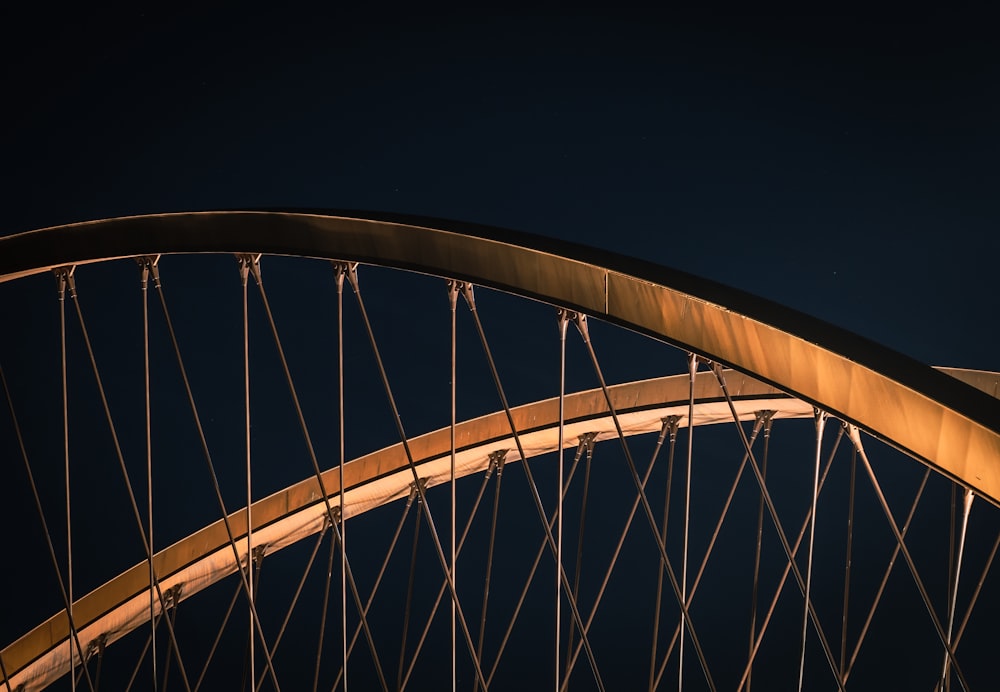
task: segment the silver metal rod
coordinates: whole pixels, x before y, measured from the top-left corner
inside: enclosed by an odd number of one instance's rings
[[[666,552],[664,540],[661,536],[648,499],[642,487],[640,478],[605,380],[586,326],[585,318],[581,315],[577,322],[577,326],[589,354],[594,371],[597,376],[607,405],[616,429],[617,436],[625,458],[627,466],[640,499],[649,527],[666,568],[674,593],[684,617],[687,632],[690,636],[708,685],[714,691],[715,685],[692,621],[671,563]]]
[[[450,566],[452,582],[457,586],[456,569],[456,434],[457,412],[457,304],[459,288],[456,281],[448,281],[448,287],[451,325],[450,418]],[[450,612],[452,692],[457,692],[457,628],[455,600],[452,600]]]
[[[967,532],[969,516],[974,497],[971,489],[966,488],[964,494],[963,513],[953,576],[952,581],[952,590],[950,596],[948,612],[948,623],[946,633],[948,646],[952,647],[952,637],[957,600],[957,595]],[[950,664],[950,657],[946,651],[944,659],[941,680],[941,687],[942,691],[950,689],[950,678],[949,674]]]
[[[249,258],[244,258],[240,263],[240,271],[242,290],[243,344],[244,386],[245,460],[247,547],[247,578],[249,586],[248,602],[255,605],[253,566],[253,556],[252,491],[250,417],[249,321],[248,292]],[[256,677],[255,673],[254,630],[254,607],[249,607],[248,612],[249,620],[248,641],[249,678],[252,684]]]
[[[856,426],[848,425],[852,440],[857,448],[870,480],[909,569],[942,644],[945,648],[962,688],[968,692],[969,688],[961,669],[955,659],[953,647],[949,644],[948,639],[932,606],[930,599],[897,525],[862,445],[859,430]]]
[[[816,449],[815,454],[814,477],[811,502],[808,552],[802,624],[801,652],[798,681],[798,688],[800,692],[803,688],[805,663],[811,592],[813,558],[814,554],[818,491],[822,446],[822,440],[827,416],[826,412],[815,410],[816,438]]]
[[[560,669],[561,591],[563,524],[563,494],[562,490],[564,478],[565,390],[566,364],[566,338],[569,316],[565,310],[559,309],[558,317],[560,348],[559,411],[558,449],[558,471],[556,525],[555,625],[554,674],[554,690],[559,692],[561,679]]]
[[[698,361],[694,353],[688,353],[689,367],[689,394],[687,440],[687,449],[685,473],[685,492],[683,528],[683,539],[681,577],[681,599],[683,603],[687,604],[687,583],[689,544],[690,505],[692,463],[693,455],[694,407],[694,387],[698,365]],[[680,615],[681,629],[678,652],[678,690],[683,691],[684,651],[684,633],[687,623],[687,609],[683,608]]]
[[[150,391],[150,369],[148,303],[148,285],[150,270],[150,258],[141,258],[140,262],[142,305],[143,335],[144,391],[145,437],[147,485],[147,535],[150,547],[150,555],[155,554],[153,535],[153,492]],[[150,637],[153,691],[157,691],[157,661],[155,627],[155,591],[149,588],[149,607],[151,631]],[[149,559],[149,583],[152,584],[155,578],[153,561]]]
[[[344,481],[344,469],[346,461],[345,442],[346,433],[345,416],[344,328],[343,319],[343,289],[347,266],[338,263],[335,268],[337,299],[338,379],[338,424],[339,468],[338,472],[339,484],[339,515],[342,519],[341,528],[341,549],[340,571],[341,638],[342,670],[344,685],[344,692],[348,691],[348,661],[349,657],[347,639],[347,593],[346,518],[344,507],[345,490]],[[367,605],[363,611],[367,615]],[[317,666],[317,683],[318,679],[318,664]]]
[[[101,376],[78,298],[72,273],[68,277],[69,296],[73,300],[84,343],[94,376],[102,406],[115,449],[116,456],[129,499],[134,519],[138,529],[147,560],[152,562],[152,553],[139,510],[133,487],[128,473],[118,435],[115,427]],[[185,689],[190,692],[190,687],[177,644],[173,624],[168,618],[168,631]],[[164,602],[158,578],[151,585],[157,590],[162,608]]]
[[[380,377],[407,460],[416,487],[420,497],[421,507],[427,521],[435,551],[440,565],[446,576],[466,644],[481,684],[486,687],[480,664],[475,654],[475,647],[449,570],[448,565],[421,480],[418,475],[412,452],[389,381],[388,377],[360,291],[355,270],[351,270],[348,277],[354,291],[359,308],[376,362]]]

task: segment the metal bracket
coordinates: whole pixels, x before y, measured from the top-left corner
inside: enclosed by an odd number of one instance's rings
[[[357,275],[356,271],[358,266],[358,262],[336,261],[332,261],[338,292],[342,291],[345,278],[349,278],[352,285],[356,291],[357,285]]]
[[[163,591],[163,598],[162,611],[165,611],[169,608],[176,608],[180,601],[183,583],[179,583]]]
[[[60,302],[64,300],[66,290],[69,289],[70,297],[75,299],[76,295],[75,290],[75,281],[74,277],[76,265],[71,265],[56,268],[52,270],[57,280],[57,289]]]
[[[583,434],[578,437],[578,448],[586,450],[588,457],[592,458],[594,446],[598,433],[596,432],[588,432]]]
[[[671,415],[661,419],[662,425],[661,436],[664,432],[669,433],[671,442],[675,442],[679,426],[679,422],[681,419],[681,415]]]
[[[765,438],[769,438],[773,417],[777,412],[773,410],[759,410],[754,412],[756,422],[762,424]]]
[[[267,545],[260,545],[254,547],[252,551],[254,565],[259,568],[264,558],[266,553]]]
[[[260,263],[261,253],[253,254],[235,254],[236,258],[239,264],[239,270],[242,283],[246,285],[249,273],[253,275],[259,286],[261,282]]]
[[[107,633],[101,633],[87,644],[86,656],[84,660],[88,662],[96,654],[99,658],[102,656],[107,643]]]
[[[158,263],[162,255],[145,255],[134,258],[140,269],[141,281],[142,290],[146,290],[149,278],[152,277],[155,288],[160,289],[160,281],[158,267]]]
[[[509,450],[504,449],[502,450],[496,450],[489,453],[488,458],[487,474],[491,474],[495,471],[499,478],[505,465],[505,460]]]
[[[419,478],[417,482],[410,484],[411,493],[410,494],[411,502],[415,497],[418,502],[420,502],[421,491],[426,492],[426,486],[427,478]],[[419,483],[419,489],[417,484],[417,483]]]
[[[470,310],[471,311],[475,312],[476,308],[473,284],[464,281],[461,285],[462,293]]]

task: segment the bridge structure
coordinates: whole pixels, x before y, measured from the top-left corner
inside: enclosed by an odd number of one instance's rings
[[[0,238],[0,302],[11,339],[0,360],[9,421],[1,449],[8,507],[4,607],[12,631],[0,627],[0,690],[131,688],[191,689],[222,684],[250,689],[507,688],[516,682],[537,689],[852,687],[910,679],[940,690],[982,688],[992,679],[989,614],[1000,602],[989,573],[1000,541],[1000,376],[992,372],[934,368],[809,316],[725,286],[645,261],[507,230],[395,215],[304,211],[235,211],[149,215],[75,224]],[[35,296],[48,293],[51,309],[40,329]]]

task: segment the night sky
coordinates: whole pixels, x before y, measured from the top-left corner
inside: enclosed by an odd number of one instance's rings
[[[544,11],[345,9],[322,14],[181,9],[112,13],[2,10],[0,25],[3,79],[3,235],[83,220],[168,211],[287,208],[379,210],[494,225],[612,250],[704,276],[806,312],[933,365],[999,370],[996,273],[1000,140],[1000,60],[990,22],[974,16],[700,15],[615,6],[615,10]],[[31,321],[31,333],[58,337],[57,308],[47,277],[23,292],[0,296],[0,362],[29,402],[47,396],[27,386],[25,358],[35,350],[46,391],[58,397],[58,343],[24,345],[17,320]],[[391,299],[394,280],[375,271],[366,277],[394,324],[380,327],[399,361],[427,351],[447,335],[447,312],[422,322]],[[206,309],[188,316],[193,371],[224,389],[236,362],[216,366],[193,345],[237,338],[240,314]],[[168,288],[192,305],[209,293],[238,311],[236,270],[222,261],[213,265],[226,280],[173,275]],[[0,599],[0,647],[60,606],[50,594],[39,614],[14,603],[31,583],[8,576],[11,584]],[[497,329],[498,349],[511,367],[528,351],[511,332],[552,329],[543,348],[556,349],[548,308],[536,306]],[[265,259],[264,271],[289,326],[314,316],[295,300],[296,270]],[[273,354],[262,350],[261,409],[294,426]],[[328,368],[329,323],[314,338],[291,326],[291,350]],[[631,362],[647,348],[624,341],[608,347],[609,380],[642,376]],[[31,425],[42,464],[60,465],[59,417]],[[521,669],[503,680],[539,690],[552,684],[527,645]],[[610,666],[605,680],[610,690],[645,685],[646,674]],[[3,471],[21,462],[6,418],[0,436]],[[409,408],[412,435],[448,421],[424,414],[416,397]],[[869,680],[933,683],[898,671],[910,653],[896,652],[897,677],[876,671]],[[107,358],[127,365],[140,356],[109,336]],[[675,353],[646,375],[680,373],[684,359]],[[308,474],[305,458],[294,472],[267,478],[276,488]],[[821,658],[810,665],[819,689],[833,688]],[[939,521],[948,522],[948,489],[942,485],[935,496]],[[95,333],[111,333],[115,313],[101,318],[94,298]],[[498,408],[494,398],[465,404],[470,415]],[[58,475],[49,487],[53,518],[60,518]],[[154,329],[164,363],[172,354],[160,323]],[[984,529],[979,566],[996,530],[994,516]],[[704,682],[693,659],[685,676],[695,690]],[[981,667],[966,672],[974,690],[986,686]],[[398,510],[372,530],[391,535]],[[523,396],[553,396],[556,390],[524,386]],[[389,428],[375,431],[376,446],[394,442]],[[212,391],[220,409],[239,393]],[[237,645],[231,653],[238,684],[243,652]],[[792,689],[794,677],[776,678],[772,689]],[[897,510],[901,514],[915,487],[911,478]],[[372,367],[361,342],[354,364]],[[733,684],[731,670],[716,677],[721,690]],[[422,282],[408,300],[438,290]],[[412,336],[414,352],[407,355],[398,333]],[[122,375],[121,397],[139,384]],[[435,582],[433,555],[427,552],[428,583]],[[589,684],[584,660],[574,683]],[[142,411],[123,411],[122,429]],[[162,441],[182,453],[187,439]],[[330,430],[316,444],[334,450]],[[282,445],[262,430],[261,446]],[[31,505],[23,498],[2,520]],[[82,359],[74,377],[89,383]],[[97,400],[76,404],[84,417]],[[513,310],[498,296],[486,304]],[[306,391],[317,408],[323,393]],[[911,593],[907,608],[924,608]],[[357,396],[378,403],[378,391]],[[478,353],[468,369],[483,367]]]

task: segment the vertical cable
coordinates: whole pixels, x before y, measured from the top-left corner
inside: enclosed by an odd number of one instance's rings
[[[341,521],[341,565],[341,606],[342,666],[344,685],[344,692],[347,692],[348,685],[347,668],[348,654],[346,605],[347,601],[347,590],[346,531],[344,508],[345,423],[344,402],[345,383],[344,366],[343,313],[343,290],[345,274],[345,267],[341,264],[336,264],[335,269],[337,296],[338,369],[339,463],[339,517]]]
[[[255,260],[248,256],[241,256],[239,266],[242,288],[243,328],[244,397],[246,493],[247,552],[246,554],[247,568],[248,599],[251,605],[248,611],[250,621],[248,641],[249,677],[252,685],[256,679],[254,661],[254,614],[255,586],[253,574],[252,515],[251,443],[250,436],[250,404],[248,294],[248,280],[250,269],[250,263]]]
[[[847,531],[843,609],[842,622],[840,666],[840,672],[842,684],[846,684],[846,648],[848,617],[853,540],[857,459],[857,450],[853,448],[852,453],[850,475],[850,483]]]
[[[68,393],[66,339],[65,296],[67,285],[68,272],[73,272],[73,268],[60,270],[57,274],[58,280],[58,296],[60,312],[61,364],[64,459],[66,523],[67,535],[66,539],[67,553],[67,578],[68,614],[69,620],[73,622],[73,574],[70,482],[70,463],[68,419]],[[76,687],[75,664],[75,658],[72,639],[69,640],[71,690],[75,691]]]
[[[151,425],[150,384],[149,328],[148,317],[148,283],[151,258],[140,258],[143,330],[145,429],[147,485],[147,538],[149,545],[149,593],[150,601],[149,606],[151,629],[151,639],[150,637],[153,690],[157,690],[158,683],[155,626],[155,591],[153,586],[155,579],[152,557],[154,553],[153,530],[153,511]]]
[[[963,513],[952,582],[952,590],[950,595],[948,611],[948,623],[946,633],[946,645],[953,648],[952,637],[957,600],[957,594],[967,531],[969,517],[974,496],[971,489],[966,488],[964,495]],[[943,666],[940,689],[944,691],[950,689],[950,657],[946,651]]]
[[[659,450],[667,433],[669,433],[669,449],[667,467],[667,479],[665,493],[663,520],[660,534],[661,540],[665,541],[668,523],[674,458],[679,416],[670,416],[663,419],[656,449]],[[651,650],[649,685],[650,692],[656,688],[655,679],[661,609],[662,605],[663,581],[665,566],[661,559],[658,564],[657,577],[657,585],[654,609],[654,619]]]
[[[756,623],[759,588],[759,574],[762,550],[762,542],[764,511],[764,505],[763,496],[759,500],[756,533],[756,537],[751,604],[749,652],[751,657],[755,646],[756,632]],[[762,460],[761,471],[762,478],[766,479],[771,425],[774,411],[760,411],[756,414],[759,421],[764,422],[764,451]],[[752,666],[746,678],[746,691],[750,692],[752,680]]]
[[[687,438],[687,451],[685,481],[685,494],[683,532],[683,550],[681,572],[681,602],[687,604],[687,586],[689,539],[689,528],[691,477],[693,452],[694,410],[695,395],[694,389],[698,363],[697,357],[692,352],[689,356],[689,396]],[[681,612],[681,627],[678,652],[678,690],[683,690],[684,647],[686,618],[687,611],[685,607]]]
[[[457,411],[456,382],[457,370],[457,302],[459,289],[457,281],[448,281],[451,324],[451,351],[450,396],[451,412],[450,427],[450,565],[452,582],[457,585],[455,572],[456,568],[456,425]],[[452,691],[457,692],[457,627],[455,600],[451,601],[451,655]]]
[[[814,479],[810,513],[809,546],[805,584],[805,602],[803,612],[801,650],[798,683],[798,688],[800,692],[803,688],[807,633],[808,629],[814,544],[816,515],[821,457],[822,440],[827,414],[817,409],[815,413],[816,437],[816,447],[814,473]]]
[[[558,313],[560,340],[560,379],[559,402],[558,463],[557,507],[556,576],[555,631],[555,691],[559,692],[561,680],[560,669],[561,590],[563,526],[563,511],[564,454],[565,392],[566,355],[566,339],[569,316],[567,311],[560,309]]]

